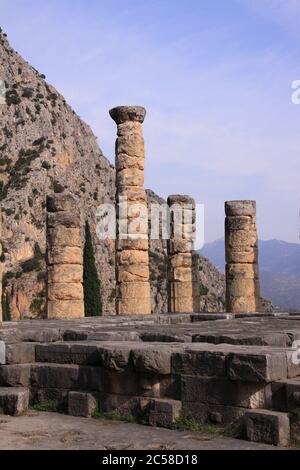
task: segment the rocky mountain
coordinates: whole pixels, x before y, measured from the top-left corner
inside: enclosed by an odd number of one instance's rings
[[[277,306],[281,309],[300,310],[300,244],[294,243],[290,243],[279,240],[269,240],[267,241],[259,241],[259,258],[262,295],[271,300],[273,304]],[[201,253],[206,256],[223,272],[225,267],[224,250],[224,240],[220,239],[212,243],[205,245]]]
[[[4,286],[9,298],[11,316],[13,319],[40,316],[43,310],[45,284],[44,280],[45,270],[44,256],[45,252],[45,199],[47,194],[71,191],[78,199],[78,207],[82,212],[84,218],[90,221],[93,237],[98,270],[101,276],[103,302],[105,312],[114,312],[115,268],[111,261],[114,256],[114,243],[98,241],[95,233],[96,221],[95,215],[97,206],[101,203],[113,203],[115,195],[115,172],[113,167],[103,155],[89,126],[83,123],[54,87],[46,83],[45,77],[23,60],[21,56],[10,47],[5,34],[0,32],[0,79],[5,88],[5,103],[0,105],[0,192],[3,230],[2,234],[3,252],[1,260],[4,264]]]
[[[90,127],[80,119],[55,88],[47,83],[44,76],[27,63],[9,44],[6,36],[0,28],[0,197],[2,212],[2,237],[3,253],[0,259],[4,271],[3,288],[3,301],[10,313],[12,319],[34,318],[43,316],[45,300],[45,201],[48,194],[70,191],[78,200],[78,209],[82,214],[82,228],[87,219],[91,229],[98,273],[100,278],[104,314],[115,314],[115,241],[100,241],[96,235],[96,210],[100,203],[115,203],[115,169],[104,156]],[[205,259],[195,254],[199,287],[201,294],[200,308],[207,311],[222,310],[224,301],[223,276]],[[166,242],[153,240],[150,245],[152,304],[154,312],[167,311],[167,261]],[[148,202],[162,200],[149,189]]]

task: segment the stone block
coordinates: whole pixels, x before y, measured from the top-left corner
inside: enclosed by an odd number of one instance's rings
[[[6,362],[6,346],[4,341],[0,341],[0,364],[5,364]]]
[[[52,344],[41,344],[36,346],[36,357],[35,361],[39,363],[51,363],[70,364],[72,363],[71,356],[70,345],[66,343],[56,343]]]
[[[234,298],[238,298],[242,297],[245,298],[249,298],[249,299],[248,303],[251,302],[250,298],[255,297],[256,293],[256,283],[254,278],[235,278],[233,279],[227,279],[227,288],[229,293],[229,297],[232,303],[233,300],[234,302]]]
[[[252,296],[244,297],[245,296],[236,297],[230,296],[227,292],[226,299],[226,308],[227,312],[240,313],[252,313],[257,312],[258,308],[257,301],[256,297]]]
[[[171,356],[172,350],[168,348],[156,348],[154,345],[150,348],[144,348],[136,349],[132,350],[131,355],[132,360],[134,368],[137,372],[143,374],[148,373],[153,374],[166,375],[171,373]]]
[[[0,366],[0,386],[18,387],[19,386],[26,387],[30,385],[31,368],[31,364],[15,364],[11,365],[6,365]]]
[[[100,393],[100,404],[101,410],[105,412],[109,412],[114,411],[122,415],[129,416],[133,416],[144,419],[149,414],[150,404],[151,399],[146,397],[129,396],[123,395],[104,393]]]
[[[118,261],[120,265],[148,264],[149,262],[149,258],[148,253],[147,251],[137,250],[124,250],[118,253]]]
[[[175,400],[163,399],[156,399],[151,401],[151,405],[149,417],[149,423],[151,426],[166,427],[171,427],[179,417],[182,409],[182,405],[180,401]]]
[[[44,388],[53,388],[71,390],[77,390],[80,388],[79,379],[79,366],[75,365],[49,364],[34,364],[31,368],[31,383],[33,387]]]
[[[118,155],[123,154],[133,157],[137,157],[139,158],[144,157],[145,152],[144,141],[142,133],[134,132],[136,133],[124,134],[119,136],[117,140],[116,150]]]
[[[270,382],[287,378],[287,360],[284,352],[274,353],[270,354],[266,352],[264,353],[251,354],[247,353],[233,353],[229,354],[227,367],[228,373],[228,377],[232,380],[251,382]]]
[[[151,302],[150,298],[131,298],[117,299],[117,303],[116,307],[117,311],[117,315],[147,315],[151,314]]]
[[[220,424],[222,425],[227,424],[238,423],[244,415],[247,410],[246,408],[242,408],[229,406],[220,405],[205,403],[188,402],[184,402],[182,405],[183,412],[193,420],[201,424],[205,424],[209,423],[214,424]]]
[[[265,390],[265,384],[261,383],[257,384],[241,382],[234,382],[225,377],[213,377],[209,378],[205,377],[182,376],[182,388],[181,397],[183,402],[197,402],[247,408],[264,408],[267,400]]]
[[[32,405],[37,404],[42,405],[44,404],[49,406],[50,401],[54,407],[58,410],[67,413],[68,407],[68,398],[69,390],[65,389],[51,388],[39,388],[35,386],[31,386],[30,391],[30,402]]]
[[[191,268],[192,266],[192,253],[180,253],[173,255],[170,259],[170,267],[173,268],[183,267],[187,268]]]
[[[145,299],[150,299],[150,286],[148,282],[123,282],[119,285],[118,290],[118,292],[120,299],[136,299],[140,298]]]
[[[168,240],[168,250],[170,254],[183,253],[190,253],[193,249],[193,242],[189,240],[184,239],[178,240],[180,239],[176,240]]]
[[[146,377],[128,370],[117,372],[103,369],[101,376],[101,391],[106,393],[121,395],[160,398],[161,396],[161,383],[164,379],[157,375],[150,374]]]
[[[16,387],[18,388],[8,388],[0,387],[0,413],[7,415],[18,416],[24,413],[28,410],[29,400],[29,390],[26,388]]]
[[[65,301],[48,301],[47,306],[48,315],[48,319],[78,318],[84,318],[84,305],[82,300],[67,300]]]
[[[148,250],[149,244],[148,238],[142,239],[136,239],[130,238],[128,235],[127,239],[121,240],[123,239],[117,240],[117,249],[118,251],[125,250],[141,250],[145,251]]]
[[[252,264],[241,263],[237,263],[235,264],[227,264],[226,267],[226,275],[227,279],[232,280],[240,279],[238,280],[252,279],[250,280],[257,278],[258,271],[257,270],[257,266]]]
[[[171,269],[168,274],[168,277],[169,281],[186,282],[192,282],[193,280],[193,275],[191,267],[178,267]]]
[[[61,283],[55,282],[57,283],[48,283],[48,298],[50,301],[63,300],[84,300],[83,285],[80,283]]]
[[[286,391],[287,412],[288,411],[293,411],[300,408],[300,380],[288,380],[285,387]]]
[[[100,360],[102,367],[111,371],[120,371],[124,369],[130,364],[131,364],[130,349],[127,345],[113,345],[109,346],[100,346],[99,348]]]
[[[129,265],[120,265],[118,271],[118,281],[122,283],[123,282],[136,282],[144,280],[144,281],[148,281],[149,279],[149,269],[148,265],[144,264],[133,264]]]
[[[118,192],[117,196],[118,204],[120,209],[126,211],[126,207],[125,204],[136,203],[143,206],[147,208],[147,196],[145,191],[144,188],[138,187],[127,187],[123,192],[122,188],[118,188]]]
[[[128,169],[125,169],[117,172],[117,186],[120,187],[120,188],[122,192],[122,188],[131,187],[138,187],[142,188],[144,185],[144,171],[136,168],[132,168]]]
[[[277,381],[273,382],[268,385],[270,392],[270,400],[269,405],[264,408],[270,409],[274,411],[285,412],[287,411],[287,407],[286,386],[286,380],[281,380],[283,381]]]
[[[36,343],[31,342],[27,343],[26,341],[21,343],[6,344],[6,364],[27,364],[35,362],[35,351]]]
[[[225,202],[225,212],[227,216],[256,216],[256,203],[255,201],[247,200],[238,200],[236,201],[229,201]]]
[[[116,170],[118,171],[126,169],[130,169],[134,168],[139,170],[144,171],[144,167],[145,165],[144,161],[144,157],[135,157],[129,156],[125,154],[119,154],[116,163]]]
[[[288,414],[265,410],[256,410],[254,411],[247,411],[245,415],[245,428],[247,440],[254,442],[260,442],[277,446],[288,446],[290,438],[290,424]]]
[[[247,263],[251,264],[256,262],[258,258],[258,252],[257,248],[254,248],[248,251],[238,251],[230,249],[227,248],[226,253],[226,262],[229,263]]]
[[[226,375],[226,356],[223,352],[213,351],[188,351],[184,352],[172,352],[172,373],[183,375],[196,375],[210,377],[216,376],[217,377],[221,377]]]
[[[258,241],[257,236],[257,231],[253,229],[251,231],[245,230],[238,230],[229,232],[226,236],[227,246],[232,248],[236,251],[247,251],[251,247],[256,249]]]
[[[227,216],[225,222],[225,231],[246,230],[255,230],[255,225],[253,217],[249,216]]]
[[[59,226],[55,228],[50,228],[47,232],[48,243],[51,247],[55,246],[82,247],[81,230],[78,228],[70,228],[62,226]]]
[[[169,309],[170,312],[183,313],[190,314],[188,313],[193,313],[194,309],[194,298],[191,296],[182,297],[169,295],[168,303]],[[169,291],[172,291],[172,285],[169,286]]]
[[[287,350],[286,352],[287,360],[288,374],[288,378],[295,378],[300,376],[300,363],[298,363],[299,358],[295,358],[296,351],[291,350]]]
[[[58,265],[49,266],[48,271],[48,283],[83,283],[83,266],[78,264],[62,264]]]
[[[69,392],[68,399],[68,411],[69,415],[88,418],[92,416],[93,413],[97,410],[98,406],[98,401],[96,397],[92,393],[80,392],[72,391],[74,392]]]
[[[50,228],[55,228],[59,226],[62,226],[70,228],[80,228],[81,226],[81,219],[80,214],[76,213],[72,213],[64,211],[61,211],[53,213],[49,212],[47,215],[47,226]]]
[[[75,265],[73,264],[83,265],[83,255],[81,247],[59,246],[55,246],[50,248],[47,255],[48,257],[48,262],[50,265],[55,264],[68,264]]]

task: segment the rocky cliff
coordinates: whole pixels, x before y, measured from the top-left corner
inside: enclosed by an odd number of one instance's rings
[[[114,202],[115,193],[114,186],[115,173],[113,167],[103,155],[89,126],[83,123],[54,87],[47,84],[44,77],[27,63],[10,46],[4,33],[0,32],[0,77],[5,87],[5,103],[0,105],[0,186],[3,223],[2,243],[4,253],[1,260],[4,264],[4,285],[10,299],[10,312],[12,318],[19,318],[40,316],[43,309],[45,266],[44,262],[45,246],[45,199],[47,194],[70,191],[78,198],[78,207],[82,212],[84,218],[90,220],[96,255],[97,265],[101,279],[104,311],[112,313],[114,309],[115,270],[112,261],[114,254],[114,243],[98,241],[95,232],[96,221],[95,216],[97,206],[101,203]]]
[[[96,210],[100,203],[115,203],[115,169],[103,155],[89,126],[80,119],[53,86],[47,84],[45,77],[28,64],[18,53],[11,48],[4,33],[0,30],[0,82],[1,86],[0,117],[0,195],[2,210],[3,231],[2,235],[3,253],[0,259],[4,270],[4,305],[12,319],[42,317],[44,312],[45,292],[45,223],[46,219],[45,202],[47,195],[69,191],[77,198],[78,206],[84,221],[89,220],[101,286],[104,314],[115,314],[115,280],[115,245],[113,241],[100,241],[96,235]],[[205,259],[196,254],[197,274],[202,295],[199,308],[208,311],[223,310],[223,276]],[[165,312],[167,308],[166,283],[167,263],[166,242],[155,240],[150,243],[152,306],[154,312]],[[157,202],[160,198],[148,190],[148,199]]]

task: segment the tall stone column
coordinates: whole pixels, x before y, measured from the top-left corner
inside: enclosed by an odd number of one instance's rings
[[[47,198],[47,295],[47,318],[80,318],[84,317],[83,277],[83,254],[81,234],[81,219],[77,204],[74,198],[69,194],[60,194]]]
[[[1,241],[2,237],[2,209],[0,205],[0,257],[2,254],[2,245]],[[3,272],[2,263],[0,263],[0,299],[2,299],[2,290]],[[4,321],[3,320],[2,302],[0,302],[0,322]]]
[[[168,197],[168,204],[170,211],[170,238],[168,242],[168,256],[169,260],[168,273],[168,304],[170,313],[192,313],[194,310],[195,300],[198,295],[195,284],[193,281],[193,244],[195,232],[195,202],[193,198],[183,195],[173,195]]]
[[[117,125],[116,158],[117,212],[117,240],[116,244],[117,254],[117,292],[116,305],[117,315],[151,314],[151,307],[149,273],[148,230],[147,198],[144,188],[144,144],[142,124],[146,114],[146,109],[137,106],[133,107],[121,106],[110,110],[110,115]]]
[[[227,312],[238,313],[253,313],[259,310],[260,293],[259,280],[258,257],[258,243],[256,221],[256,201],[230,201],[225,203],[225,211],[226,215],[225,226],[226,273],[226,308]]]

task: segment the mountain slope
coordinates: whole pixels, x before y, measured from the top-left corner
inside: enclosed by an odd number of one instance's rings
[[[10,47],[5,34],[0,32],[0,77],[5,85],[5,104],[0,104],[0,182],[3,228],[2,240],[4,247],[4,269],[6,273],[4,285],[10,298],[10,312],[12,318],[35,317],[42,313],[44,297],[45,209],[45,199],[47,194],[70,190],[78,199],[78,206],[81,210],[85,219],[89,219],[92,230],[98,270],[101,275],[104,310],[110,313],[113,309],[113,295],[115,284],[114,266],[109,263],[114,254],[114,245],[97,241],[95,233],[96,222],[95,215],[96,207],[102,202],[114,202],[114,186],[115,174],[114,169],[103,155],[89,126],[82,122],[54,87],[47,84],[44,78]]]

